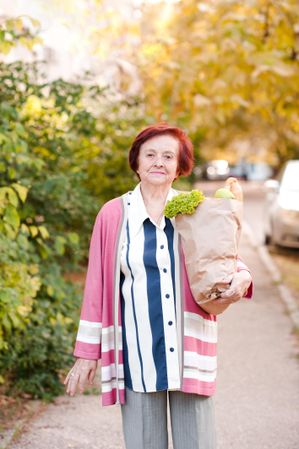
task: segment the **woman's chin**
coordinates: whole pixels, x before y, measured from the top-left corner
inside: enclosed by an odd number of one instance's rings
[[[146,181],[154,185],[161,185],[165,184],[166,185],[170,183],[169,179],[164,175],[152,175],[148,176]]]

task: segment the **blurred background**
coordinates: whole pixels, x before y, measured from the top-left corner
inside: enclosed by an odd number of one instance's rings
[[[0,302],[0,395],[49,399],[62,392],[61,378],[72,359],[71,350],[75,335],[85,273],[89,239],[95,216],[103,202],[124,192],[137,183],[126,163],[131,141],[142,127],[162,119],[183,128],[190,136],[195,146],[196,166],[190,178],[178,182],[178,188],[198,187],[210,195],[229,175],[239,178],[245,192],[245,219],[259,245],[267,244],[282,272],[283,278],[299,302],[298,262],[299,232],[299,10],[298,0],[215,0],[211,1],[185,0],[1,0],[0,9]]]

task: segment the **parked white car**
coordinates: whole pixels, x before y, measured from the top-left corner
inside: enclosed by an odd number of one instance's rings
[[[266,192],[265,225],[265,244],[272,243],[287,247],[295,248],[299,248],[299,160],[290,160],[285,165],[276,179],[271,179],[265,182]]]

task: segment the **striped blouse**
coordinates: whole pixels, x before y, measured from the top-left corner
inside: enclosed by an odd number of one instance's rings
[[[180,373],[178,349],[178,340],[176,312],[176,295],[181,293],[176,290],[176,261],[178,250],[178,236],[170,219],[163,217],[159,225],[150,218],[146,210],[139,184],[130,195],[125,241],[122,248],[121,257],[121,299],[123,323],[123,340],[125,383],[128,388],[138,392],[152,392],[169,389],[180,389]],[[168,195],[167,200],[171,199],[176,193],[172,188]]]
[[[76,357],[91,360],[101,359],[101,385],[103,406],[118,403],[125,404],[123,343],[124,325],[121,315],[120,287],[121,253],[125,246],[127,218],[132,202],[132,192],[128,192],[121,197],[111,200],[102,207],[96,218],[90,242],[89,259],[79,326],[74,353]],[[206,312],[196,304],[190,289],[182,247],[174,229],[173,238],[173,272],[176,283],[174,290],[178,354],[180,374],[180,392],[210,396],[214,394],[216,385],[217,341],[217,325],[216,316]],[[161,291],[168,295],[168,290],[163,282],[169,280],[163,270],[165,261],[163,259],[160,280]],[[138,227],[143,227],[143,220],[139,225],[137,218],[130,221],[130,236],[137,232]],[[142,370],[138,358],[137,372],[148,372],[148,368],[142,358]],[[133,318],[140,325],[144,318],[136,315],[142,311],[134,310]],[[237,271],[249,269],[244,263],[237,259]],[[175,350],[174,344],[167,333],[168,340],[164,339],[166,349],[170,341]],[[132,288],[134,295],[134,305],[136,305],[136,298],[140,299],[136,289]],[[168,384],[172,372],[170,366],[167,366]],[[168,362],[170,354],[175,355],[175,351],[164,352]],[[165,314],[164,329],[173,329],[171,324],[168,328]],[[246,296],[248,298],[252,296],[252,284]],[[162,308],[166,304],[161,295]],[[131,378],[135,378],[135,373],[130,372]],[[138,339],[140,336],[140,327],[138,327]],[[142,375],[138,383],[142,385]],[[180,193],[171,191],[170,195]],[[136,274],[132,284],[136,282]],[[147,346],[153,345],[151,340]],[[157,253],[160,248],[157,243]],[[129,327],[126,321],[127,333]],[[137,358],[139,353],[137,348]]]

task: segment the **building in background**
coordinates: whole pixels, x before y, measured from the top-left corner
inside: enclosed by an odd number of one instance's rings
[[[60,2],[56,0],[32,0],[28,1],[20,0],[1,0],[0,11],[0,18],[21,17],[30,28],[30,21],[27,17],[32,17],[40,22],[40,36],[43,41],[43,45],[36,45],[33,53],[20,46],[12,50],[5,58],[6,63],[19,59],[29,62],[35,60],[44,60],[46,64],[46,74],[48,81],[60,78],[71,81],[82,79],[85,73],[89,73],[89,81],[101,85],[109,85],[117,94],[123,87],[122,79],[126,78],[126,93],[130,95],[137,95],[140,90],[140,83],[138,76],[137,69],[124,57],[121,45],[113,45],[113,38],[108,43],[105,31],[112,22],[112,29],[116,14],[118,19],[127,22],[138,19],[140,12],[138,8],[140,0],[111,0],[107,1],[85,0],[64,0]],[[122,36],[116,36],[121,43]],[[101,30],[103,30],[103,37],[101,40]]]

